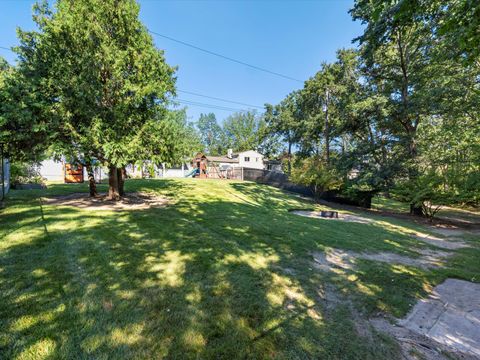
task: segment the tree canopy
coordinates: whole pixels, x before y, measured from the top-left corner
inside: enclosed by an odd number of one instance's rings
[[[410,203],[412,213],[433,216],[439,205],[461,203],[477,204],[480,175],[479,146],[480,64],[478,56],[478,12],[480,7],[469,1],[370,1],[358,0],[351,11],[352,17],[366,25],[363,34],[356,39],[358,50],[338,50],[336,62],[322,64],[317,74],[306,81],[303,88],[289,95],[277,105],[266,105],[266,118],[269,130],[281,136],[286,143],[293,144],[297,149],[292,177],[303,183],[310,183],[320,193],[333,190],[351,198],[357,198],[383,191]],[[459,27],[453,26],[453,19],[459,20]]]
[[[150,35],[139,19],[139,7],[135,0],[89,0],[85,1],[57,0],[54,10],[45,2],[35,6],[33,17],[39,31],[18,31],[21,46],[16,48],[19,58],[18,65],[12,74],[12,85],[7,88],[7,104],[2,112],[7,120],[2,132],[10,127],[19,128],[23,123],[40,128],[36,133],[43,134],[42,130],[47,129],[48,139],[39,143],[51,145],[56,151],[75,157],[94,158],[110,168],[110,196],[117,199],[122,188],[118,177],[121,169],[129,163],[147,158],[159,161],[171,161],[178,155],[175,151],[175,126],[166,110],[169,97],[175,94],[175,69],[167,64],[162,51],[156,48]],[[16,98],[29,103],[20,109],[15,103]]]

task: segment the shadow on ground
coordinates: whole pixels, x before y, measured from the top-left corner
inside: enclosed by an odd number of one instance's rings
[[[373,331],[359,331],[351,306],[338,300],[345,295],[353,299],[355,311],[366,315],[381,310],[397,316],[407,312],[415,298],[422,296],[445,275],[409,267],[362,261],[357,272],[323,273],[312,269],[311,253],[330,246],[354,250],[368,248],[416,256],[415,248],[424,245],[393,228],[372,224],[345,223],[341,227],[313,219],[300,218],[288,213],[287,209],[299,203],[294,197],[287,198],[275,189],[244,183],[226,183],[209,193],[208,183],[164,181],[127,182],[127,190],[156,192],[174,199],[172,206],[120,212],[99,212],[41,204],[35,192],[10,199],[11,213],[1,214],[3,243],[0,247],[0,354],[6,358],[70,357],[74,353],[79,358],[290,358],[372,359],[396,357],[398,349],[393,341]],[[85,188],[56,185],[47,190],[48,194],[76,192]],[[333,287],[338,295],[326,294]]]

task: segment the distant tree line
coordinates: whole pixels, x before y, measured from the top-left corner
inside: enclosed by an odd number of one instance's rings
[[[226,154],[228,149],[236,151],[256,150],[267,156],[276,156],[280,150],[282,145],[279,137],[269,131],[264,116],[253,111],[245,111],[243,112],[237,112],[229,116],[219,125],[214,113],[205,114],[201,114],[196,124],[201,143],[205,152],[211,155],[222,155]]]

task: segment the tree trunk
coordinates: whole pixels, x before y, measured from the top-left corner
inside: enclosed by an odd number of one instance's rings
[[[115,166],[110,166],[109,169],[109,188],[108,199],[116,201],[120,199],[119,182],[118,174],[118,170]]]
[[[95,181],[93,168],[91,164],[92,163],[87,163],[86,166],[87,173],[88,177],[89,185],[89,189],[90,197],[94,197],[98,196],[98,191],[97,193],[96,185]]]
[[[329,126],[328,112],[329,98],[329,94],[328,90],[326,90],[325,109],[325,130],[324,134],[325,140],[325,159],[327,164],[331,163],[330,162],[330,151]]]
[[[410,213],[411,215],[420,216],[424,216],[424,214],[422,206],[418,206],[414,204],[410,204]]]
[[[415,181],[417,178],[419,174],[418,173],[418,169],[416,166],[416,160],[415,162],[417,155],[416,142],[413,135],[412,137],[411,135],[410,140],[408,146],[409,154],[410,152],[410,157],[413,161],[414,165],[410,168],[409,173],[409,177],[410,181]],[[410,207],[410,213],[411,215],[420,216],[425,216],[425,213],[423,208],[421,205],[417,205],[411,202]]]
[[[124,184],[126,176],[126,171],[124,167],[120,168],[117,168],[117,175],[118,181],[119,187],[118,185],[119,190],[119,194],[120,196],[124,196],[125,195],[124,188]]]
[[[288,142],[288,173],[290,176],[291,172],[291,154],[292,144],[290,140]]]

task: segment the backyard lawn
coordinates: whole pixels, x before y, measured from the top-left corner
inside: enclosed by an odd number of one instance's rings
[[[88,191],[87,184],[76,185],[50,184],[46,190],[12,191],[0,213],[0,358],[36,359],[71,358],[193,358],[208,359],[267,358],[390,359],[399,357],[399,347],[394,339],[374,329],[366,319],[376,317],[404,317],[419,298],[426,297],[432,287],[451,277],[480,283],[480,241],[472,235],[462,237],[471,247],[454,250],[443,266],[432,268],[359,259],[354,267],[323,271],[316,266],[314,254],[323,253],[332,248],[355,252],[388,252],[416,259],[421,257],[422,251],[435,250],[435,246],[419,240],[411,234],[417,232],[430,233],[431,229],[409,221],[367,213],[361,216],[372,218],[371,222],[362,223],[302,217],[287,211],[296,208],[314,208],[313,204],[274,188],[247,182],[187,179],[183,180],[130,180],[126,182],[126,191],[151,192],[169,199],[168,206],[136,210],[108,211],[50,204],[42,198]]]

